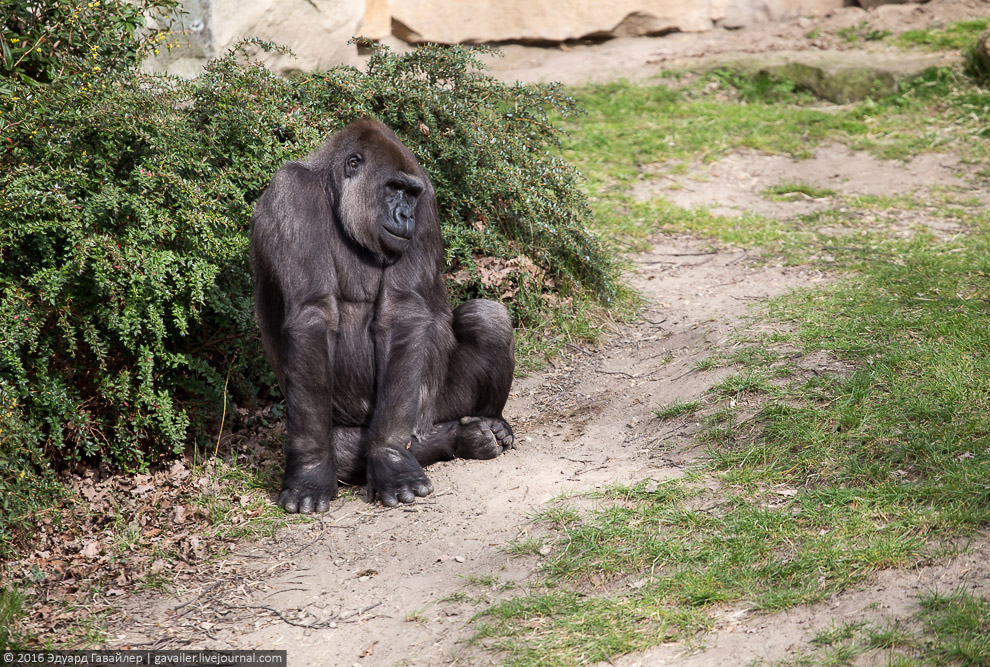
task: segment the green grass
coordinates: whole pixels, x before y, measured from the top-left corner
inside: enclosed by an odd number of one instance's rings
[[[848,133],[864,135],[870,130],[862,114],[828,112],[809,106],[811,98],[799,93],[780,90],[779,99],[796,103],[794,107],[757,101],[766,98],[765,90],[732,73],[712,74],[700,82],[680,88],[665,85],[643,86],[621,83],[599,85],[577,91],[578,98],[587,111],[587,115],[565,124],[571,131],[565,146],[565,157],[577,165],[588,178],[590,191],[600,200],[606,194],[633,181],[643,167],[670,160],[714,160],[729,151],[742,148],[807,155],[808,145]],[[713,83],[737,96],[752,95],[754,103],[743,105],[702,92],[706,83]]]
[[[990,89],[973,86],[970,78],[948,69],[936,69],[906,84],[896,95],[846,106],[822,108],[812,95],[795,90],[790,82],[720,71],[672,83],[641,86],[623,82],[591,86],[572,91],[587,112],[584,116],[563,121],[568,133],[563,145],[563,156],[582,171],[596,221],[596,231],[617,249],[640,248],[656,230],[713,236],[724,243],[796,250],[791,259],[801,261],[809,243],[826,243],[814,230],[750,214],[741,218],[716,216],[701,208],[686,211],[658,198],[635,198],[632,187],[644,179],[692,171],[733,151],[751,150],[809,158],[816,146],[835,141],[886,159],[905,159],[922,152],[956,150],[964,160],[980,165],[990,161],[986,109],[990,107]],[[786,183],[768,196],[829,196],[829,189]]]
[[[990,665],[990,600],[963,592],[957,592],[949,595],[930,594],[921,599],[921,611],[918,615],[925,628],[925,636],[932,638],[924,643],[924,657],[932,659],[930,664],[959,665]]]
[[[566,151],[585,171],[602,232],[632,245],[658,233],[686,233],[725,244],[760,248],[768,261],[821,262],[843,271],[830,286],[777,299],[768,306],[775,333],[754,333],[698,364],[699,371],[727,365],[739,371],[713,386],[701,400],[657,407],[661,420],[692,413],[703,425],[698,437],[708,456],[685,479],[612,488],[596,494],[592,509],[571,499],[556,500],[535,518],[547,536],[528,538],[513,548],[520,556],[541,558],[541,577],[480,613],[475,641],[499,653],[506,665],[586,665],[667,641],[702,643],[717,610],[741,606],[767,612],[825,599],[884,569],[906,567],[944,555],[935,544],[990,526],[990,325],[990,216],[974,201],[941,191],[894,197],[853,197],[786,182],[768,196],[832,197],[835,208],[784,221],[752,215],[729,218],[632,194],[635,182],[713,160],[731,150],[750,149],[806,156],[821,142],[835,141],[888,158],[905,158],[923,151],[953,149],[976,163],[990,154],[986,121],[990,92],[945,69],[912,84],[893,97],[827,111],[778,82],[767,102],[753,98],[754,85],[720,74],[678,87],[617,84],[574,91],[589,108],[589,116],[575,123]],[[849,664],[865,651],[893,651],[910,664],[980,664],[987,608],[971,600],[950,604],[946,612],[919,612],[922,640],[909,627],[853,625],[819,634],[811,652],[794,664]],[[953,220],[967,235],[940,240],[918,226],[905,236],[882,216],[889,211]],[[825,352],[847,370],[840,374],[802,368],[800,358]],[[967,621],[944,621],[957,606],[971,609]]]
[[[664,420],[686,415],[694,414],[700,407],[700,401],[684,401],[672,403],[657,409],[653,412],[659,419]]]
[[[772,199],[788,201],[802,195],[808,198],[817,199],[830,197],[836,195],[836,191],[826,188],[822,188],[808,184],[796,183],[782,183],[765,190],[764,195]]]
[[[23,612],[24,594],[18,590],[4,585],[0,590],[0,651],[19,647],[20,642],[17,624],[19,618]]]
[[[837,31],[837,36],[852,44],[856,44],[861,42],[882,41],[890,35],[889,30],[870,28],[867,21],[862,21],[854,26],[843,28]]]
[[[794,660],[775,663],[778,667],[786,665],[832,665],[839,666],[861,664],[857,661],[869,657],[869,664],[888,664],[903,667],[977,667],[990,664],[990,600],[964,591],[957,591],[949,594],[929,593],[922,596],[910,617],[883,623],[847,623],[818,632],[811,640],[812,650]]]
[[[557,537],[543,568],[547,588],[497,604],[486,612],[478,637],[494,649],[506,650],[506,665],[585,664],[660,641],[687,640],[704,631],[717,604],[730,603],[771,611],[826,598],[882,569],[909,566],[930,555],[929,542],[967,533],[990,523],[990,414],[990,329],[986,322],[990,291],[990,220],[982,220],[980,229],[963,243],[940,244],[927,237],[901,243],[895,254],[860,263],[857,275],[827,289],[793,295],[774,304],[775,317],[798,327],[789,343],[807,352],[824,349],[856,366],[850,377],[797,375],[783,385],[767,380],[778,355],[746,353],[752,369],[716,384],[709,393],[713,400],[759,395],[763,401],[757,418],[737,426],[732,411],[715,411],[708,416],[709,479],[719,484],[717,494],[686,482],[668,482],[649,494],[641,486],[615,489],[602,496],[603,508],[587,512],[560,505],[538,517]],[[646,581],[633,591],[620,583],[632,578]]]
[[[990,18],[983,18],[970,19],[949,24],[945,29],[920,29],[908,31],[898,36],[895,41],[899,46],[918,47],[933,51],[946,50],[960,50],[972,46],[981,32],[990,25]]]

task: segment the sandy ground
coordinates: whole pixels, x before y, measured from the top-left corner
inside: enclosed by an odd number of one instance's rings
[[[169,595],[148,592],[128,598],[111,629],[111,645],[168,648],[288,649],[291,665],[485,665],[497,659],[467,644],[475,605],[456,599],[464,590],[480,595],[469,579],[488,575],[523,583],[539,567],[539,557],[511,558],[502,548],[535,528],[529,518],[554,496],[585,492],[610,483],[677,477],[697,455],[690,437],[698,425],[688,422],[673,430],[662,428],[651,412],[662,404],[697,398],[729,370],[699,371],[695,364],[732,342],[731,333],[760,314],[767,298],[823,282],[829,278],[816,270],[768,265],[746,250],[713,250],[703,241],[663,236],[647,252],[633,256],[629,282],[647,303],[639,323],[618,328],[596,349],[569,348],[551,370],[516,381],[506,413],[516,432],[518,447],[493,461],[440,463],[428,471],[437,491],[412,505],[389,509],[367,503],[361,489],[334,502],[329,513],[311,523],[290,526],[272,540],[241,544],[229,559],[205,568],[201,585]],[[733,665],[785,658],[807,648],[811,632],[841,622],[906,616],[919,592],[967,587],[988,594],[990,542],[979,538],[965,556],[911,570],[882,572],[862,587],[821,604],[772,615],[753,614],[743,607],[720,610],[716,631],[705,640],[706,651],[674,645],[616,659],[615,665]],[[706,205],[727,216],[752,211],[789,218],[827,203],[805,199],[773,203],[759,193],[770,185],[798,180],[844,193],[925,194],[933,183],[966,190],[970,185],[963,166],[950,155],[924,155],[908,163],[881,161],[834,146],[825,146],[807,161],[739,153],[673,178],[646,171],[638,196],[663,195],[684,206]],[[511,48],[498,73],[510,79],[573,78],[574,73],[633,78],[652,75],[669,57],[686,57],[731,39],[746,50],[784,33],[804,36],[813,24],[795,21],[791,24],[707,35],[682,35],[553,49]],[[936,1],[924,6],[906,5],[872,14],[887,21],[914,19],[921,25],[975,15],[987,3]],[[844,10],[820,21],[864,20],[865,12]],[[940,228],[921,213],[904,226],[931,223],[941,235],[958,231]]]

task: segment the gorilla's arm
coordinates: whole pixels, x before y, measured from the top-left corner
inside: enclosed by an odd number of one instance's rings
[[[398,502],[411,502],[415,496],[424,496],[432,492],[432,485],[409,449],[417,431],[431,429],[435,420],[437,396],[444,380],[447,359],[454,344],[450,326],[451,316],[445,309],[433,307],[420,291],[401,289],[385,290],[384,299],[374,334],[376,342],[376,376],[379,380],[373,419],[369,427],[368,481],[374,493],[383,504],[394,505]]]
[[[337,476],[332,438],[331,405],[336,332],[339,326],[334,270],[324,225],[333,216],[325,191],[311,172],[299,163],[287,163],[275,176],[257,206],[252,228],[252,257],[256,278],[256,302],[259,306],[259,321],[268,353],[286,397],[288,411],[285,445],[286,467],[278,503],[289,512],[325,511],[337,493]]]

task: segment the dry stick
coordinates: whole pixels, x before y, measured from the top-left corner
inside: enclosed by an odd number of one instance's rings
[[[278,610],[269,606],[261,605],[254,606],[250,605],[228,605],[228,608],[235,609],[266,610],[274,614],[282,621],[290,625],[310,629],[331,629],[331,623],[339,623],[357,622],[359,616],[381,605],[381,602],[377,602],[369,606],[346,618],[341,618],[339,615],[329,619],[319,622],[309,623],[301,623],[293,620],[285,616]]]
[[[227,406],[227,387],[232,366],[228,368],[228,373],[225,382],[224,391],[223,389],[224,402],[221,423],[215,448],[214,457],[215,459],[217,456],[220,442],[222,435]]]
[[[320,520],[321,529],[319,533],[315,538],[293,553],[292,552],[291,557],[297,556],[304,551],[308,549],[322,539],[326,532],[327,527],[324,521]]]
[[[693,373],[701,369],[696,368],[692,368],[679,375],[675,377],[670,379],[669,382],[673,382]]]
[[[655,252],[649,253],[654,255],[667,256],[681,257],[688,256],[700,256],[713,255],[718,254],[718,251],[703,251],[701,252],[686,252],[676,253],[678,252],[671,253]]]
[[[620,371],[608,371],[600,369],[593,369],[594,372],[603,374],[619,376],[623,376],[630,379],[636,379],[640,376],[633,375],[629,373]]]

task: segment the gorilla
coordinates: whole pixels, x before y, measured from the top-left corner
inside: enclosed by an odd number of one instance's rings
[[[278,503],[287,513],[325,512],[338,490],[338,481],[368,485],[371,497],[388,506],[410,503],[434,490],[422,467],[444,459],[491,459],[513,444],[513,431],[502,415],[514,372],[513,328],[507,308],[489,300],[469,300],[451,311],[441,270],[443,249],[434,190],[427,175],[410,150],[384,124],[364,118],[344,127],[304,160],[288,162],[279,169],[257,203],[252,220],[251,247],[256,315],[264,349],[286,399],[285,472]]]

